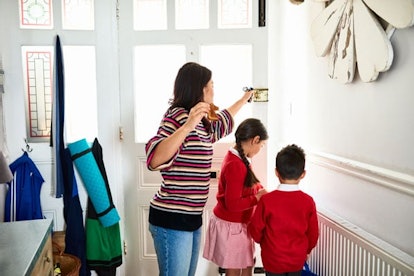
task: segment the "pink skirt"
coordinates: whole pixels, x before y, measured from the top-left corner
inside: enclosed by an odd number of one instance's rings
[[[255,248],[253,240],[247,231],[247,225],[243,223],[236,223],[223,220],[217,217],[213,214],[211,217],[206,234],[203,256],[206,259],[214,263],[222,268],[240,268],[240,269],[254,266],[254,258]]]

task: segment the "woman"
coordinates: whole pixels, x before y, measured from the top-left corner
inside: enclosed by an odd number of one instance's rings
[[[210,219],[203,255],[207,259],[215,263],[220,267],[225,268],[226,276],[251,276],[253,272],[254,260],[254,242],[247,230],[247,225],[250,221],[255,207],[263,194],[267,193],[250,167],[251,160],[261,149],[268,138],[267,130],[260,120],[254,118],[250,118],[243,121],[238,127],[235,133],[236,142],[234,147],[230,148],[222,163],[217,195],[217,204],[213,210],[213,214]]]
[[[222,138],[231,133],[234,125],[233,117],[249,99],[252,95],[252,91],[247,92],[231,106],[226,109],[217,112],[218,120],[210,122],[207,118],[214,96],[212,74],[209,69],[194,62],[188,62],[181,67],[176,77],[174,88],[174,96],[167,111],[164,115],[156,135],[150,139],[146,145],[147,163],[148,170],[159,170],[163,179],[161,186],[150,202],[149,221],[149,229],[152,235],[157,256],[160,275],[178,276],[195,275],[199,253],[202,219],[202,213],[208,196],[210,180],[210,174],[213,151],[212,144]]]

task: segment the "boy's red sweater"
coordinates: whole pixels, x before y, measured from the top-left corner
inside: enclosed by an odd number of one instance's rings
[[[302,270],[308,255],[316,245],[319,234],[318,223],[315,203],[311,196],[299,190],[296,184],[297,189],[293,190],[289,187],[289,191],[276,190],[262,196],[258,204],[255,212],[248,227],[248,230],[255,241],[260,244],[262,260],[265,270],[274,273],[282,273],[298,271]],[[285,187],[289,185],[280,185]]]

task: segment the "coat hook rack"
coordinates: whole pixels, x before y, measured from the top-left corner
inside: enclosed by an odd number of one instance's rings
[[[25,152],[31,152],[33,151],[33,147],[32,149],[31,147],[28,143],[27,138],[25,138],[24,141],[26,145],[26,149],[23,149],[22,147],[22,151]]]

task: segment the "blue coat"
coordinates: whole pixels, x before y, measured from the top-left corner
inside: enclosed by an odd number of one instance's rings
[[[14,177],[12,181],[8,182],[9,187],[6,198],[5,209],[5,222],[38,219],[43,219],[40,200],[40,195],[41,187],[44,182],[43,178],[36,166],[29,156],[27,152],[24,152],[24,154],[13,162],[9,167]]]

